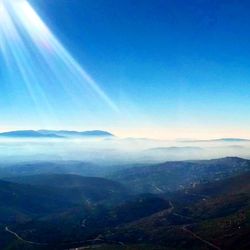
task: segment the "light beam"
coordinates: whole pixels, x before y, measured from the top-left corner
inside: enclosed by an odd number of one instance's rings
[[[13,68],[17,69],[20,75],[22,81],[28,90],[31,98],[37,106],[43,104],[47,110],[51,110],[53,106],[56,102],[56,98],[62,102],[71,99],[73,104],[76,100],[80,102],[83,107],[88,106],[88,100],[97,96],[115,112],[119,112],[118,108],[115,104],[94,80],[64,47],[28,2],[27,0],[14,0],[10,1],[0,0],[0,50],[4,60],[13,75]]]

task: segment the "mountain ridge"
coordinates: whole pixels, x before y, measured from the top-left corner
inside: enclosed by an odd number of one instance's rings
[[[215,139],[210,139],[198,140],[200,139],[194,140],[196,139],[192,140],[193,139],[189,140],[181,140],[181,142],[193,143],[204,142],[249,142],[250,140],[250,139],[244,138],[217,138]]]
[[[107,131],[99,130],[79,131],[59,130],[14,130],[16,131],[12,131],[2,132],[0,133],[0,137],[13,138],[62,138],[81,137],[111,137],[115,136],[111,133]]]

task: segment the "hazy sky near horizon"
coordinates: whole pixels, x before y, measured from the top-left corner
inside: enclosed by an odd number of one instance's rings
[[[15,9],[8,6],[8,13],[18,33],[18,39],[11,32],[6,18],[0,17],[0,41],[1,45],[0,72],[0,130],[19,129],[57,128],[64,129],[106,129],[122,136],[136,136],[168,138],[250,137],[248,109],[250,105],[250,61],[250,21],[249,16],[250,2],[246,0],[188,0],[75,0],[30,0],[29,2],[52,32],[47,30],[24,8]],[[81,80],[83,72],[76,69],[78,61],[95,86],[89,87],[89,82],[80,90],[81,83],[90,79]],[[0,0],[0,14],[4,14]]]

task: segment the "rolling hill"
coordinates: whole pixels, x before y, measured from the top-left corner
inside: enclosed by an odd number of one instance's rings
[[[105,237],[110,241],[120,241],[125,244],[138,245],[143,243],[145,245],[155,245],[160,246],[164,249],[232,249],[249,249],[250,243],[248,238],[250,231],[250,197],[249,180],[250,172],[223,180],[200,185],[194,188],[187,190],[180,191],[173,195],[176,201],[172,201],[173,206],[173,210],[166,209],[138,220],[120,226],[106,233]],[[187,200],[192,195],[196,196],[196,200],[186,203],[178,203],[178,197],[181,197],[181,191]]]
[[[212,249],[247,250],[250,246],[249,236],[250,232],[250,173],[248,160],[235,157],[226,158],[204,161],[173,162],[147,166],[140,166],[120,171],[113,175],[118,179],[121,178],[123,184],[102,178],[52,174],[14,177],[0,183],[0,200],[8,199],[8,203],[3,203],[0,209],[7,208],[3,211],[11,211],[9,207],[15,209],[14,218],[22,218],[22,220],[11,220],[19,223],[12,223],[6,220],[8,214],[1,213],[6,217],[0,223],[3,232],[7,222],[8,227],[20,236],[29,241],[46,244],[45,248],[18,241],[13,236],[11,242],[0,241],[5,249],[22,249],[19,244],[36,249],[69,249],[78,247],[108,249],[155,249],[203,250]],[[34,214],[38,201],[48,203],[40,207],[40,214]],[[140,186],[132,195],[123,185],[131,188]],[[155,186],[155,181],[159,181],[156,189],[150,190],[150,183]],[[65,205],[58,207],[63,198]],[[17,194],[18,199],[13,198],[13,192]],[[30,198],[34,203],[28,203]],[[142,193],[149,190],[148,194]],[[16,243],[15,247],[9,246]]]
[[[155,193],[161,193],[183,189],[204,182],[212,181],[221,179],[250,170],[250,161],[245,159],[234,157],[227,157],[221,159],[198,161],[168,162],[164,163],[126,169],[117,172],[110,177],[112,179],[120,182],[134,190],[135,193],[142,193],[146,192]]]
[[[18,215],[22,216],[28,219],[39,216],[44,216],[56,212],[64,212],[68,209],[87,203],[91,205],[109,200],[111,202],[112,200],[124,198],[128,195],[128,191],[120,184],[103,178],[89,177],[85,177],[73,175],[38,175],[36,176],[30,176],[13,178],[6,181],[0,181],[0,197],[1,201],[0,206],[1,211],[0,222],[5,220],[15,221]]]
[[[99,202],[107,199],[110,201],[113,199],[125,199],[129,192],[124,186],[117,182],[103,178],[97,177],[85,177],[77,175],[67,174],[47,174],[43,175],[38,175],[24,176],[9,178],[7,180],[13,183],[16,183],[30,185],[36,187],[40,187],[55,190],[59,193],[62,193],[75,200],[75,201],[88,200],[88,202]]]
[[[90,176],[95,177],[104,176],[107,170],[107,169],[98,165],[89,162],[75,161],[65,161],[41,162],[26,162],[22,163],[4,164],[2,163],[0,166],[0,178],[6,178],[11,177],[31,175],[50,174],[74,174],[86,176]]]
[[[65,199],[65,196],[61,193],[54,190],[44,188],[32,187],[30,185],[26,185],[8,182],[4,181],[0,181],[0,201],[1,199],[0,208],[0,223],[9,222],[20,222],[24,221],[29,220],[36,217],[51,213],[63,211],[74,205],[72,199]]]

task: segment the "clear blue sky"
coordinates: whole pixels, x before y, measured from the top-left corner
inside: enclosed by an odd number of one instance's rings
[[[170,0],[29,0],[31,4],[61,43],[97,83],[112,105],[107,104],[105,100],[95,101],[99,97],[93,96],[92,102],[83,96],[85,102],[76,104],[72,101],[67,99],[65,94],[56,87],[57,80],[51,81],[51,92],[46,97],[50,103],[56,102],[47,114],[45,104],[41,109],[43,121],[36,118],[37,109],[27,95],[22,92],[22,77],[17,75],[8,78],[5,70],[0,71],[0,81],[0,105],[1,129],[16,128],[37,128],[41,127],[81,129],[108,129],[123,135],[133,135],[154,137],[207,137],[228,136],[250,136],[250,116],[248,116],[250,104],[250,20],[249,16],[250,2],[246,0]],[[51,72],[45,68],[32,68],[32,58],[23,63],[31,63],[30,67],[36,75],[43,74],[43,83]],[[72,89],[72,97],[81,100],[80,92]],[[34,90],[35,98],[39,99],[39,90]],[[57,73],[63,70],[58,61]],[[67,72],[63,72],[61,81],[66,78]],[[28,49],[33,50],[28,40]],[[42,105],[42,98],[37,105]],[[0,66],[7,61],[2,60]],[[24,33],[21,39],[26,39]],[[110,107],[114,104],[115,108]]]

